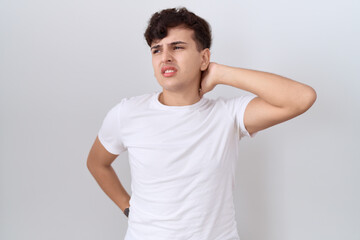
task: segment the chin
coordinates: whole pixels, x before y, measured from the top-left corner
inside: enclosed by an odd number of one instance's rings
[[[158,81],[159,85],[164,89],[165,89],[169,91],[175,91],[183,88],[183,84],[177,84],[174,80],[168,79],[163,79],[160,81]]]

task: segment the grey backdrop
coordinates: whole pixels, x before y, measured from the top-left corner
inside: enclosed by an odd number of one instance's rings
[[[308,112],[290,121],[261,132],[253,139],[243,139],[241,147],[243,158],[239,159],[236,171],[236,194],[235,199],[238,229],[242,240],[360,240],[359,135],[360,86],[359,81],[360,3],[354,0],[252,1],[146,1],[52,0],[23,1],[0,0],[0,7],[0,132],[0,240],[123,239],[127,226],[127,219],[120,210],[102,191],[86,167],[86,157],[107,111],[124,97],[139,95],[161,89],[153,75],[150,52],[143,37],[147,22],[152,13],[163,8],[184,6],[208,20],[213,30],[212,60],[222,64],[271,72],[311,85],[317,91],[318,99]],[[123,153],[113,165],[123,184],[131,195],[127,153]],[[211,98],[247,94],[242,91],[228,86],[220,85],[204,96]]]

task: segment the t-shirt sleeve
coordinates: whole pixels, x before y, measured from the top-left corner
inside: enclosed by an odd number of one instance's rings
[[[236,126],[238,127],[239,131],[239,138],[246,136],[250,137],[254,137],[257,133],[250,134],[245,127],[244,120],[244,116],[246,108],[250,101],[256,97],[256,95],[246,95],[242,96],[229,98],[227,99],[223,98],[228,111],[229,111],[232,118],[235,119]]]
[[[105,148],[107,151],[113,154],[118,155],[122,152],[128,149],[125,147],[121,138],[121,130],[120,132],[121,124],[120,119],[121,109],[123,101],[121,101],[121,102],[111,109],[107,114],[98,133],[98,137],[101,143]]]

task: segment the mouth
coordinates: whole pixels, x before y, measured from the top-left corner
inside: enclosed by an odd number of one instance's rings
[[[161,72],[164,77],[171,77],[175,75],[177,71],[177,69],[175,67],[171,66],[165,66],[161,68]]]

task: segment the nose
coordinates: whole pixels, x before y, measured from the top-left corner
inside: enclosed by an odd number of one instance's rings
[[[164,49],[163,52],[162,56],[162,60],[165,64],[167,62],[171,62],[173,61],[173,57],[171,52],[167,49]]]

